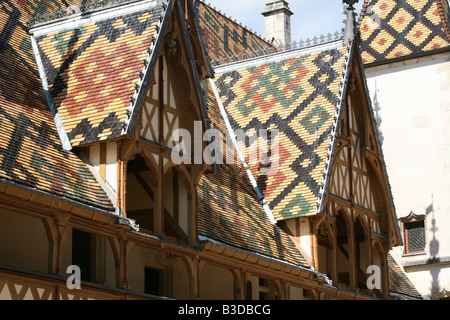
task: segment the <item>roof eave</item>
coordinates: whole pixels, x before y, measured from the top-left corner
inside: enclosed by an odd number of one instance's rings
[[[421,58],[429,56],[443,53],[450,52],[450,43],[449,46],[433,50],[407,55],[400,57],[389,59],[383,59],[375,62],[363,64],[366,69],[385,65],[409,60]]]

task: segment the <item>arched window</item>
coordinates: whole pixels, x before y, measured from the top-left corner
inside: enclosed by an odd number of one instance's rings
[[[334,258],[333,251],[333,245],[332,238],[330,234],[329,230],[323,222],[319,227],[317,236],[318,248],[318,263],[319,261],[318,270],[320,273],[325,274],[330,278],[332,277],[332,267]]]
[[[155,200],[155,189],[157,186],[157,180],[155,171],[151,169],[151,166],[148,166],[146,160],[140,155],[136,155],[134,159],[129,161],[127,165],[126,186],[126,214],[128,218],[135,220],[140,227],[140,232],[151,234],[153,231],[153,219]]]
[[[178,242],[187,243],[188,239],[187,239],[189,232],[189,217],[191,202],[190,187],[183,175],[184,174],[174,167],[172,167],[164,174],[164,232],[166,236]]]
[[[350,283],[350,249],[348,235],[348,230],[347,223],[345,217],[344,218],[345,212],[339,211],[336,218],[337,247],[337,258],[338,280],[339,284],[347,287]]]
[[[362,289],[367,289],[366,282],[367,278],[366,273],[367,268],[369,265],[369,243],[367,239],[366,233],[360,219],[356,219],[354,226],[355,245],[356,253],[356,263],[357,283],[358,287]]]

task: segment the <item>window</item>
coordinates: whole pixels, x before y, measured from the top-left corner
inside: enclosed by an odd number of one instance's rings
[[[91,282],[92,280],[93,263],[92,246],[92,238],[93,236],[89,233],[75,229],[72,229],[72,264],[78,266],[81,272],[81,280]]]
[[[247,281],[246,286],[246,299],[248,300],[252,300],[253,298],[253,288],[252,283],[251,281]]]
[[[426,226],[426,215],[417,215],[411,211],[409,215],[398,220],[403,224],[404,245],[405,247],[405,254],[424,253],[426,244],[426,232],[425,234]]]
[[[163,291],[164,283],[164,274],[163,270],[153,268],[149,267],[145,267],[145,284],[144,293],[149,294],[157,296],[163,296],[164,294],[164,289]]]
[[[417,221],[415,222],[404,223],[405,237],[405,246],[407,254],[412,253],[425,252],[425,230],[424,221]]]

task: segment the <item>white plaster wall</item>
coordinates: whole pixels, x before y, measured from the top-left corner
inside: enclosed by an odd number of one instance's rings
[[[433,295],[444,290],[448,291],[450,287],[450,268],[443,266],[436,265],[438,266],[427,267],[429,268],[417,267],[412,269],[408,268],[406,273],[408,277],[412,282],[418,291],[422,294],[424,299],[433,299]]]
[[[427,246],[425,255],[407,256],[403,255],[403,247],[393,250],[393,254],[401,264],[413,264],[435,257],[443,259],[450,256],[450,53],[443,54],[405,61],[366,69],[367,81],[373,106],[383,138],[383,149],[398,218],[406,216],[412,211],[417,215],[427,214],[426,227]],[[439,274],[430,267],[423,266],[413,272],[409,270],[407,274],[421,293],[425,295],[429,293],[432,286],[449,289],[450,263],[445,263],[439,266]]]
[[[113,191],[117,193],[117,142],[106,142],[106,181]],[[95,170],[100,174],[100,144],[93,144],[90,148],[90,159]]]

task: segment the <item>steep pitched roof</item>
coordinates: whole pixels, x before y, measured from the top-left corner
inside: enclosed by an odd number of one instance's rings
[[[203,31],[204,37],[211,60],[218,60],[239,54],[245,52],[263,50],[271,46],[270,43],[245,26],[226,16],[219,10],[208,5],[202,0],[199,4],[199,15],[200,25]]]
[[[32,52],[30,41],[26,25],[30,17],[45,10],[64,8],[63,1],[54,1],[50,3],[39,1],[27,1],[5,0],[0,7],[0,160],[0,179],[15,183],[31,188],[102,209],[112,211],[114,207],[87,167],[76,154],[63,150],[51,114],[46,104]]]
[[[444,12],[442,0],[366,0],[360,17],[361,45],[363,64],[370,65],[382,63],[396,59],[418,56],[450,48],[450,33],[448,25],[448,18]]]
[[[389,253],[388,257],[389,279],[389,285],[391,294],[398,294],[404,297],[411,297],[415,299],[422,299],[422,297],[412,283],[408,278],[392,256]]]
[[[260,162],[248,164],[275,218],[279,220],[316,214],[318,200],[320,196],[324,171],[327,164],[331,135],[334,129],[336,118],[336,107],[341,98],[341,88],[348,49],[340,41],[303,50],[288,52],[286,56],[276,55],[226,66],[216,69],[216,85],[234,131],[240,129],[245,131],[263,129],[278,130],[278,154],[271,158],[272,163],[277,162],[273,171],[269,174],[261,172]]]
[[[258,197],[241,165],[232,165],[224,164],[220,172],[205,174],[200,181],[199,186],[199,234],[213,240],[248,251],[303,267],[310,267],[305,259],[285,232],[269,220],[259,201]]]
[[[161,22],[168,11],[159,1],[142,1],[120,8],[104,9],[87,15],[79,14],[59,22],[31,29],[40,52],[37,57],[42,63],[42,67],[50,94],[49,104],[54,106],[62,121],[63,126],[72,147],[116,138],[126,133],[127,123],[133,104],[134,94],[140,90],[139,85],[148,64],[148,59],[157,37]]]

